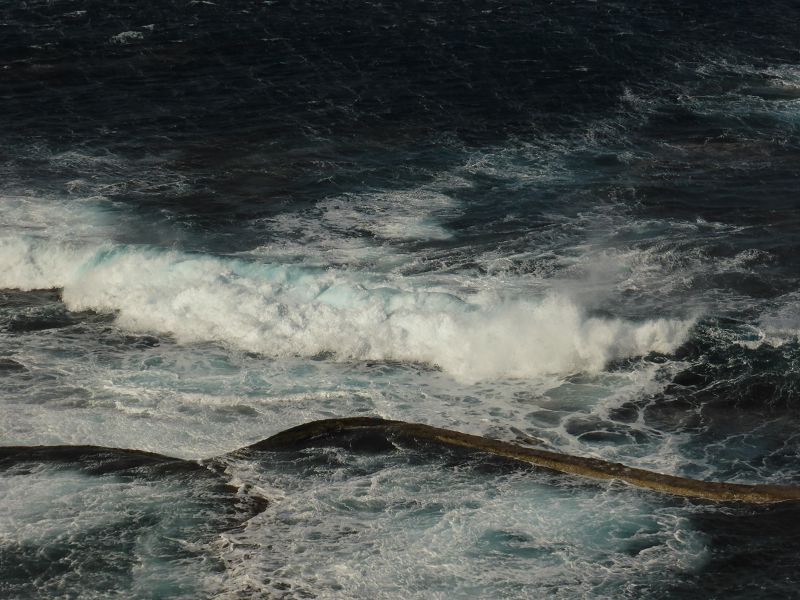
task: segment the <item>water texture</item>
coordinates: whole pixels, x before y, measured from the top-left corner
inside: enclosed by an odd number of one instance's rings
[[[91,445],[138,449],[193,460],[221,455],[312,419],[364,415],[419,422],[695,478],[744,483],[800,484],[800,375],[800,6],[795,2],[525,2],[473,1],[379,2],[33,0],[0,6],[0,446]],[[323,446],[229,461],[223,473],[94,470],[83,459],[18,461],[0,468],[0,595],[5,597],[246,598],[789,598],[798,596],[798,509],[718,506],[663,497],[612,483],[589,483],[489,460],[416,448],[366,449]],[[230,493],[243,503],[267,501],[263,512],[234,519]]]

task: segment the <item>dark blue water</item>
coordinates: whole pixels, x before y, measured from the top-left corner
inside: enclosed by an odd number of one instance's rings
[[[512,440],[519,429],[558,450],[704,479],[800,484],[798,418],[800,342],[800,6],[795,2],[254,2],[107,2],[51,0],[0,6],[0,444],[7,445],[86,444],[140,449],[193,459],[216,456],[313,418],[366,414],[417,421]],[[269,508],[242,524],[197,525],[197,515],[215,512],[204,491],[163,513],[186,490],[207,490],[202,479],[91,472],[78,460],[4,468],[0,496],[8,517],[0,518],[0,596],[101,597],[113,589],[127,597],[382,597],[788,598],[797,595],[797,509],[706,506],[604,485],[421,455],[373,456],[321,448],[299,456],[232,462],[225,475],[243,497],[269,498]]]

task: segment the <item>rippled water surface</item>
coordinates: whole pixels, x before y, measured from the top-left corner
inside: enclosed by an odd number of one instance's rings
[[[794,2],[330,2],[34,0],[0,6],[0,442],[3,446],[86,445],[138,449],[191,460],[210,459],[315,418],[369,415],[420,422],[511,441],[535,439],[552,449],[700,479],[800,485],[800,370],[800,7]],[[716,506],[637,491],[615,483],[593,483],[428,447],[370,448],[323,446],[226,460],[221,470],[112,465],[98,469],[86,455],[33,455],[0,461],[0,595],[5,597],[250,598],[786,598],[798,596],[798,508]]]

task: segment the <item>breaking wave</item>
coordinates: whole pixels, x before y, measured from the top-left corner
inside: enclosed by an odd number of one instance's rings
[[[321,355],[339,360],[396,360],[432,364],[460,379],[471,380],[601,371],[611,360],[674,351],[686,338],[693,321],[661,318],[637,321],[591,315],[570,296],[553,292],[537,298],[491,299],[480,295],[464,296],[417,286],[408,280],[393,280],[363,272],[251,262],[245,260],[110,244],[90,247],[16,236],[0,240],[1,257],[0,287],[22,289],[63,288],[63,300],[70,310],[113,311],[121,328],[173,335],[181,343],[218,341],[236,348],[273,357]]]

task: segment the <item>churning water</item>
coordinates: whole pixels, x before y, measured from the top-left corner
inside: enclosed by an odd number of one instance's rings
[[[367,415],[410,420],[508,440],[531,435],[553,449],[701,479],[800,484],[800,6],[795,2],[656,2],[344,1],[31,0],[0,6],[0,440],[3,446],[90,445],[144,450],[189,459],[215,457],[316,417]],[[201,470],[128,465],[95,469],[87,457],[11,460],[0,474],[0,593],[3,597],[250,598],[799,598],[800,514],[796,508],[717,507],[423,448],[374,453],[327,446],[225,462],[224,485]]]

